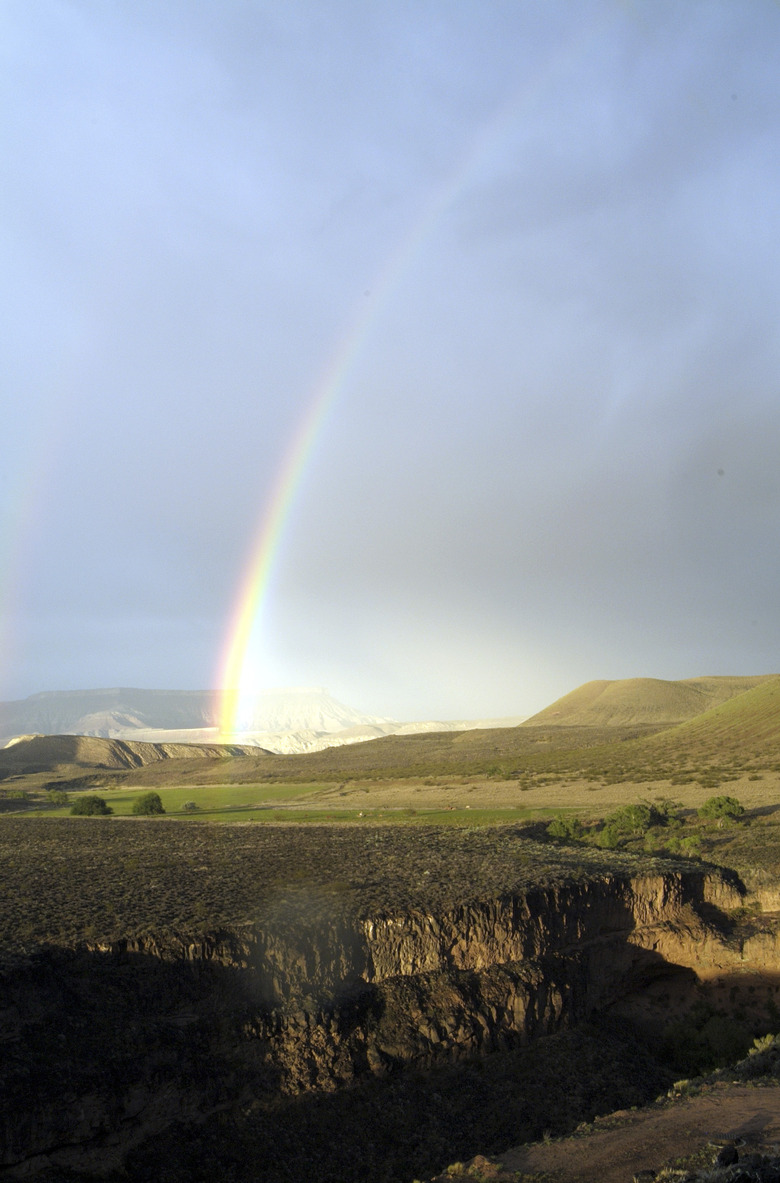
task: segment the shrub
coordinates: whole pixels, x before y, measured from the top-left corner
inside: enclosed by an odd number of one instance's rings
[[[68,795],[64,790],[58,789],[52,789],[47,792],[46,798],[48,804],[58,807],[67,805],[69,801]]]
[[[143,794],[133,803],[132,812],[135,815],[151,816],[164,814],[165,810],[161,799],[158,793],[152,791]]]
[[[113,813],[112,809],[102,797],[91,795],[78,797],[71,807],[70,812],[73,815],[83,816],[102,815],[108,815]]]
[[[612,825],[607,825],[598,835],[597,841],[599,846],[605,849],[615,849],[619,845],[620,839],[620,832]]]
[[[773,1034],[769,1033],[753,1039],[753,1045],[748,1051],[748,1056],[753,1056],[764,1052],[775,1046],[775,1042],[778,1037]]]
[[[622,807],[605,818],[605,828],[611,828],[620,835],[632,835],[643,834],[653,825],[663,824],[665,818],[654,805],[647,803],[637,803]]]
[[[569,818],[560,816],[555,818],[548,824],[546,832],[548,836],[566,840],[577,840],[581,838],[583,834],[583,826],[579,819],[575,817]]]
[[[725,819],[733,820],[743,815],[745,811],[740,802],[734,797],[722,795],[710,798],[698,810],[699,816],[703,818],[723,821]]]
[[[705,1021],[703,1016],[691,1013],[685,1018],[673,1021],[664,1029],[661,1046],[662,1057],[675,1070],[683,1070],[694,1076],[709,1071],[745,1056],[751,1041],[749,1029],[734,1019],[714,1014]]]
[[[666,797],[658,797],[651,807],[656,812],[660,819],[659,823],[653,824],[681,824],[681,819],[679,813],[683,807],[682,802]]]
[[[182,809],[186,812],[193,812],[198,810],[199,808],[198,804],[194,801],[189,800],[183,803]]]
[[[702,852],[701,840],[699,835],[694,834],[677,839],[673,839],[668,845],[669,853],[679,853],[686,856],[693,857],[700,857]]]

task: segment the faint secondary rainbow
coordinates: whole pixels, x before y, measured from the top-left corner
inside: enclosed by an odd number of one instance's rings
[[[65,410],[69,405],[63,397],[59,405],[52,401],[38,408],[35,424],[47,423],[47,431],[36,435],[36,427],[31,428],[27,438],[17,438],[4,477],[4,494],[0,508],[0,623],[0,696],[5,698],[17,693],[18,679],[25,683],[27,675],[24,669],[24,639],[25,595],[28,591],[34,564],[31,554],[43,525],[47,504],[55,494],[54,489],[58,473],[58,453],[67,434]],[[67,372],[56,375],[67,390]]]
[[[371,286],[371,299],[363,298],[343,338],[318,383],[280,465],[269,499],[264,509],[230,619],[217,677],[220,696],[219,732],[226,739],[249,726],[261,689],[268,688],[258,664],[264,609],[281,542],[308,463],[325,420],[356,361],[378,314],[437,222],[463,190],[476,167],[503,138],[506,131],[521,109],[530,107],[557,69],[568,62],[596,32],[592,26],[587,37],[575,36],[545,63],[543,67],[504,103],[477,135],[455,168],[436,191]]]

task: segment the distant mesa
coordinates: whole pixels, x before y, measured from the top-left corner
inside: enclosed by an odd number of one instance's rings
[[[116,771],[141,768],[165,760],[218,760],[229,756],[258,755],[263,753],[263,749],[253,745],[188,744],[179,742],[157,743],[75,734],[19,736],[0,749],[0,769],[9,772],[37,772],[83,768]]]
[[[96,763],[117,767],[137,766],[162,757],[205,755],[204,746],[217,755],[267,752],[292,756],[387,737],[517,727],[616,729],[634,728],[643,733],[685,726],[724,728],[745,713],[745,722],[766,716],[768,728],[776,728],[777,705],[774,690],[780,686],[780,675],[695,677],[676,681],[648,678],[588,681],[533,716],[452,721],[430,720],[406,722],[365,714],[332,698],[325,689],[298,687],[263,692],[258,698],[250,729],[225,737],[219,730],[220,695],[213,691],[118,689],[48,692],[15,702],[0,703],[0,747],[24,746],[30,758],[49,767],[55,753],[43,741],[59,736],[62,762],[90,763],[89,739],[112,740],[111,747],[94,753]],[[81,747],[66,750],[68,737],[82,737]]]
[[[219,731],[220,693],[212,691],[147,690],[134,688],[120,688],[39,693],[23,700],[0,703],[0,746],[36,736],[62,736],[75,735],[150,744],[219,744],[226,740],[234,746],[261,748],[274,753],[295,754],[366,741],[388,735],[505,726],[519,723],[522,717],[454,722],[427,721],[409,723],[365,714],[332,698],[324,688],[295,687],[262,692],[257,698],[254,714],[247,729],[225,738]]]

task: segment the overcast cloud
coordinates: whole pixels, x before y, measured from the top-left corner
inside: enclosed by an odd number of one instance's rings
[[[360,347],[337,390],[293,503],[264,608],[261,661],[266,686],[323,685],[358,709],[403,718],[453,718],[530,713],[589,678],[780,672],[780,211],[780,6],[770,0],[533,0],[377,2],[358,0],[5,0],[0,7],[3,430],[0,436],[0,698],[17,698],[40,690],[122,686],[198,689],[213,686],[237,591],[283,458],[339,345],[366,311]]]

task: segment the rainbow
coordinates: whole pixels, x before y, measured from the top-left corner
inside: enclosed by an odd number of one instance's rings
[[[264,681],[257,656],[260,651],[264,609],[281,542],[308,463],[325,420],[367,340],[372,324],[433,228],[464,188],[479,163],[499,147],[520,110],[527,110],[557,70],[570,65],[573,54],[596,34],[592,26],[588,37],[574,36],[507,100],[480,131],[448,178],[438,187],[390,259],[380,271],[370,290],[376,293],[369,301],[363,297],[350,325],[317,384],[300,423],[286,451],[258,527],[230,618],[216,680],[220,695],[219,732],[226,739],[248,728]]]
[[[262,680],[253,658],[262,620],[262,611],[279,547],[304,472],[320,431],[338,391],[355,359],[365,332],[367,316],[359,318],[335,355],[288,447],[277,475],[268,507],[261,521],[252,550],[252,558],[244,576],[228,630],[228,640],[221,664],[218,684],[220,688],[219,733],[227,737],[248,727]]]

